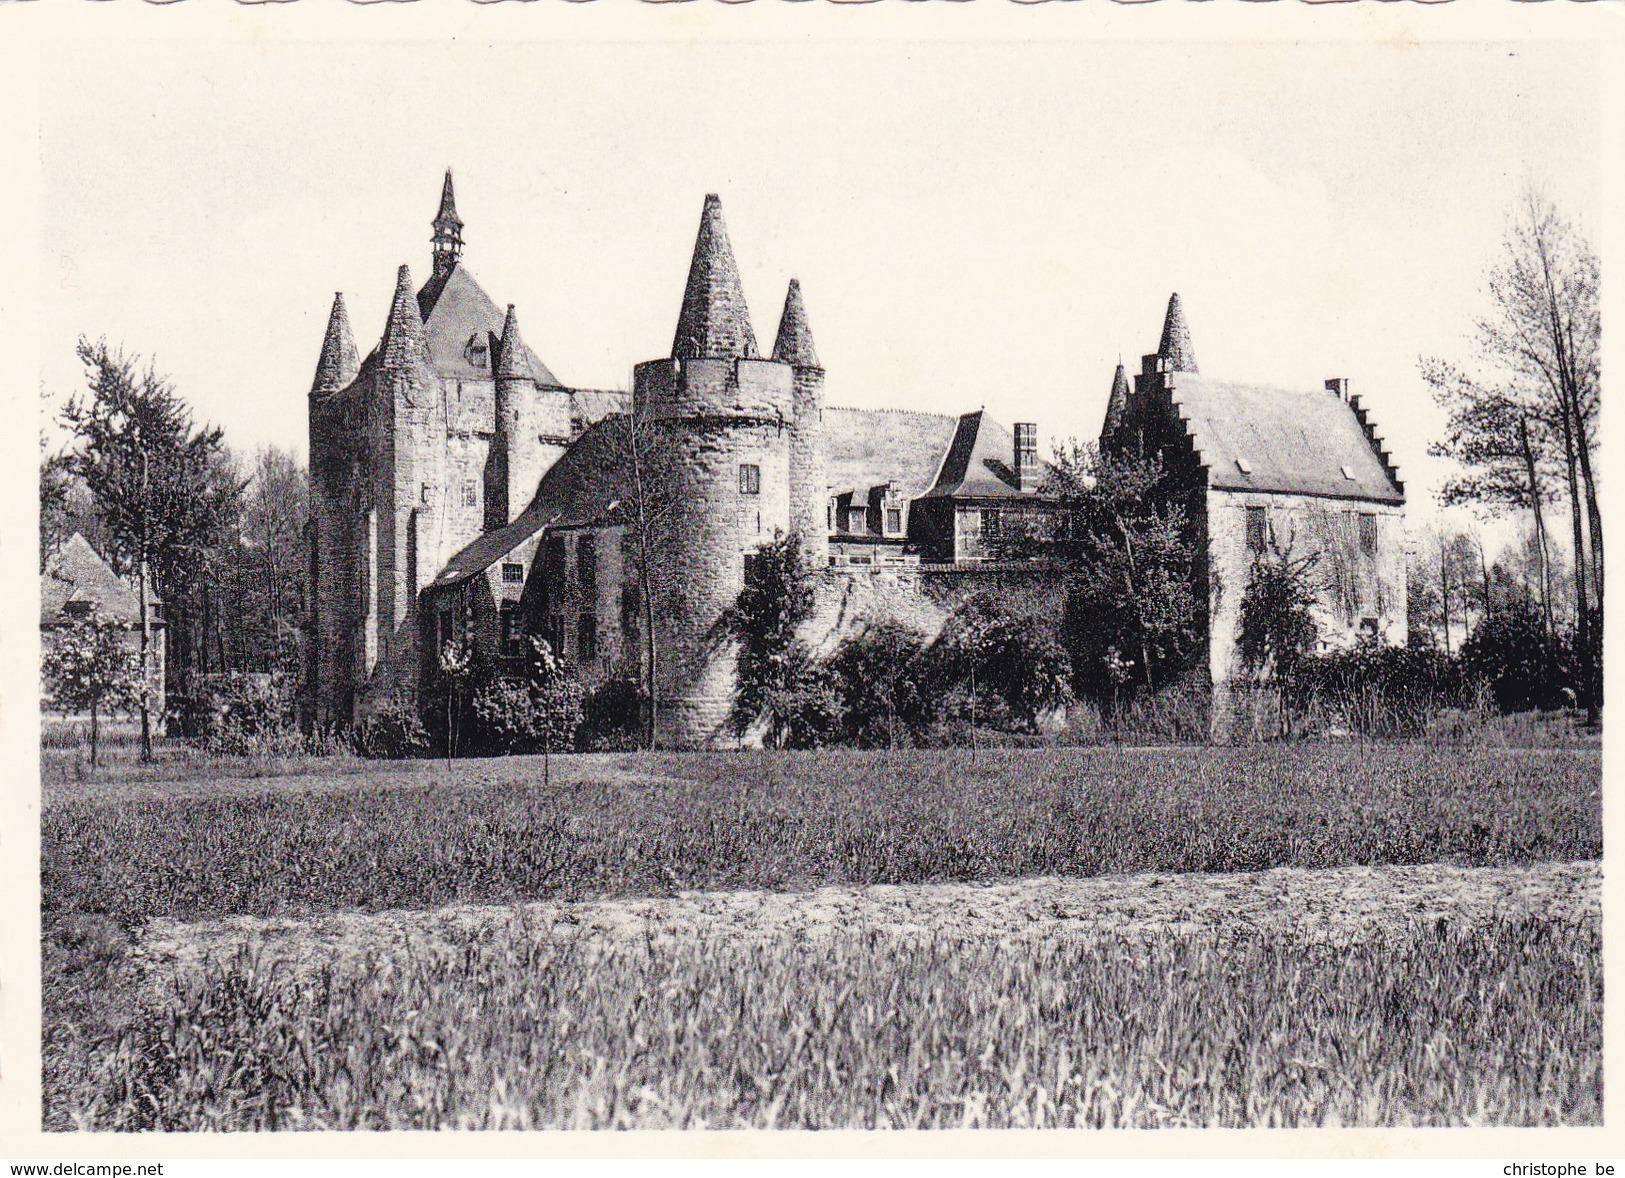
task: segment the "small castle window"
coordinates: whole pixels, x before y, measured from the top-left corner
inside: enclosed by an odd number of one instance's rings
[[[756,464],[739,464],[739,489],[741,494],[750,495],[760,495],[760,467]]]
[[[591,600],[596,597],[597,573],[596,546],[595,538],[590,534],[584,534],[578,538],[576,546],[576,556],[577,578],[584,598]]]
[[[504,583],[513,584],[522,584],[524,579],[524,563],[506,562],[502,566],[502,579]]]
[[[849,508],[847,523],[847,532],[852,533],[863,533],[868,531],[868,509],[864,507]]]
[[[477,507],[479,502],[478,495],[478,483],[474,480],[468,480],[463,483],[462,494],[462,503],[464,507]]]
[[[1375,557],[1377,550],[1377,522],[1376,515],[1372,513],[1362,513],[1359,518],[1359,530],[1361,551],[1366,555]]]
[[[1262,506],[1247,506],[1246,511],[1246,542],[1248,551],[1256,554],[1266,552],[1268,538],[1268,522],[1267,509]]]
[[[994,537],[999,536],[1002,519],[1002,513],[995,509],[983,509],[981,513],[981,530],[984,536]]]
[[[899,535],[902,531],[902,512],[900,508],[887,507],[885,511],[885,532],[889,535]]]
[[[639,627],[639,615],[641,607],[639,585],[634,581],[623,586],[621,594],[621,627],[623,632],[629,635],[636,635]]]
[[[509,600],[501,602],[499,616],[499,637],[502,653],[506,656],[519,656],[522,652],[522,628],[518,602]]]
[[[428,504],[431,499],[433,491],[433,484],[426,482],[421,484],[420,495],[420,501],[424,504]]]
[[[93,609],[93,602],[86,600],[70,600],[63,605],[63,613],[71,617],[86,617],[90,615]]]
[[[590,662],[597,658],[598,651],[597,620],[595,614],[583,613],[578,620],[578,632],[577,659],[582,662]]]

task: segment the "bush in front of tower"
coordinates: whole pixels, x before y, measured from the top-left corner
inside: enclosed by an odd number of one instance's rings
[[[501,675],[473,690],[472,705],[475,723],[469,751],[482,754],[547,753],[572,750],[583,718],[583,690],[579,679],[544,639],[532,636],[524,670],[518,675]]]

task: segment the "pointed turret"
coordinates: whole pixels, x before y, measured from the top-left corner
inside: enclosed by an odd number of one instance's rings
[[[1127,379],[1124,365],[1120,361],[1116,367],[1102,431],[1102,437],[1108,436],[1118,429],[1126,412],[1129,393],[1129,383]]]
[[[385,369],[404,369],[420,361],[425,364],[429,363],[428,349],[423,322],[408,265],[399,266],[397,285],[380,347],[380,360]]]
[[[494,375],[498,380],[513,379],[532,379],[532,374],[526,359],[524,343],[520,335],[514,304],[508,304],[501,336],[498,360]]]
[[[720,201],[716,194],[706,196],[672,351],[673,359],[726,358],[756,359],[759,355],[737,267],[722,216]]]
[[[454,190],[451,170],[448,168],[445,174],[439,210],[433,222],[433,279],[444,280],[456,266],[461,256],[463,246],[462,231],[464,224],[456,212]]]
[[[1199,372],[1189,330],[1186,324],[1180,297],[1177,292],[1170,296],[1158,354],[1168,370],[1195,373]]]
[[[359,372],[359,358],[342,293],[335,293],[334,299],[311,391],[312,396],[328,396],[348,386]]]
[[[802,297],[798,278],[791,278],[771,358],[798,368],[820,368]]]

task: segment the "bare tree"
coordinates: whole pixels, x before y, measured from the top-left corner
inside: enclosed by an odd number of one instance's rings
[[[1603,561],[1602,531],[1595,466],[1597,419],[1600,402],[1598,258],[1590,243],[1544,194],[1531,186],[1511,214],[1500,257],[1487,278],[1490,311],[1476,323],[1474,362],[1469,367],[1424,359],[1422,371],[1451,417],[1446,437],[1432,452],[1460,462],[1465,472],[1445,488],[1445,501],[1530,506],[1542,555],[1543,608],[1551,628],[1551,559],[1541,507],[1557,497],[1543,483],[1549,478],[1566,488],[1574,556],[1572,572],[1577,646],[1589,671],[1578,686],[1588,709],[1599,707]]]
[[[623,527],[623,551],[637,581],[642,647],[643,688],[647,703],[646,747],[655,748],[658,740],[658,681],[659,654],[655,627],[657,587],[666,584],[675,571],[672,565],[675,555],[669,542],[673,520],[681,504],[676,461],[665,432],[655,419],[634,403],[627,412],[602,421],[607,457],[620,471],[622,492],[613,506],[612,518]]]

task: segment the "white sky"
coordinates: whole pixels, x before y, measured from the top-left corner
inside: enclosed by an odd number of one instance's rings
[[[498,303],[516,302],[526,340],[566,383],[625,388],[632,363],[668,354],[703,194],[720,192],[761,345],[770,348],[787,279],[800,277],[832,403],[961,412],[984,405],[1002,421],[1037,420],[1041,440],[1096,432],[1114,365],[1155,349],[1168,292],[1181,292],[1204,374],[1308,386],[1345,375],[1370,406],[1424,516],[1441,473],[1424,451],[1441,420],[1416,372],[1420,353],[1459,355],[1510,203],[1530,176],[1591,225],[1599,192],[1596,59],[1576,45],[705,44],[457,46],[279,44],[180,48],[85,45],[54,60],[43,91],[43,383],[48,396],[78,388],[75,337],[99,334],[158,361],[203,418],[223,425],[233,447],[306,446],[305,399],[333,291],[344,291],[363,353],[377,340],[400,262],[423,282],[442,168],[454,167],[470,269]]]

